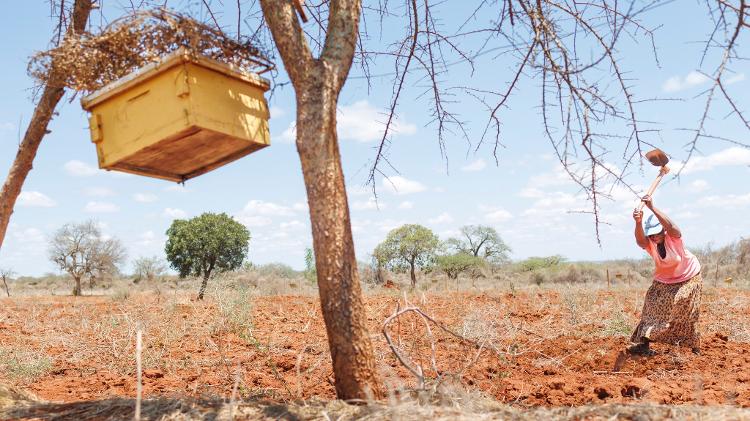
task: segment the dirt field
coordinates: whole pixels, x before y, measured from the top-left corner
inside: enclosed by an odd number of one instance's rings
[[[459,334],[483,345],[479,348],[442,332],[437,326],[431,324],[432,342],[421,319],[407,314],[391,325],[390,333],[406,358],[423,363],[428,387],[440,375],[440,387],[470,393],[481,392],[502,402],[518,406],[574,406],[611,403],[720,404],[750,407],[750,291],[707,287],[704,295],[702,324],[704,341],[701,355],[694,355],[690,350],[657,345],[655,357],[629,359],[616,374],[611,372],[617,354],[624,346],[640,310],[644,288],[587,290],[584,286],[544,290],[531,288],[518,292],[439,295],[410,294],[408,300]],[[211,296],[204,302],[191,302],[187,293],[162,295],[138,294],[127,297],[25,297],[0,299],[0,382],[29,392],[45,400],[64,402],[135,396],[134,337],[138,325],[144,330],[144,392],[147,397],[229,397],[236,382],[242,399],[263,398],[281,401],[315,398],[330,399],[335,396],[324,328],[315,296],[257,296],[235,291],[229,295]],[[405,298],[397,291],[388,291],[383,295],[368,296],[369,318],[381,374],[395,397],[401,388],[416,386],[415,379],[394,357],[381,332],[383,322]],[[435,346],[434,369],[430,355],[430,342]]]

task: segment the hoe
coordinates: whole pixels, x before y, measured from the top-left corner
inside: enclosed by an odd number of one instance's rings
[[[651,196],[664,176],[669,172],[669,168],[665,166],[669,161],[668,157],[662,150],[658,149],[654,149],[646,153],[646,157],[653,166],[661,167],[660,173],[652,183],[646,194],[646,195]],[[642,201],[640,201],[636,209],[636,210],[640,211],[643,207],[645,203]]]

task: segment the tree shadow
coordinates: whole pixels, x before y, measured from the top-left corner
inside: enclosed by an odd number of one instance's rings
[[[141,421],[169,420],[173,419],[203,421],[231,420],[233,411],[236,419],[267,419],[291,421],[298,421],[306,417],[300,417],[298,407],[256,399],[240,402],[233,408],[228,401],[220,399],[196,399],[160,398],[156,399],[143,400],[141,404]],[[11,407],[0,408],[0,420],[68,421],[133,421],[135,412],[135,399],[118,398],[64,403],[54,403],[38,402],[21,398]]]
[[[17,420],[48,420],[53,421],[75,420],[86,421],[115,420],[134,420],[135,399],[114,398],[110,399],[64,403],[48,403],[28,401],[19,402],[16,406],[0,410],[0,419]],[[222,401],[196,400],[187,400],[164,398],[143,400],[141,404],[141,420],[146,421],[177,418],[182,419],[211,421],[219,419],[219,414],[224,406],[229,406]]]

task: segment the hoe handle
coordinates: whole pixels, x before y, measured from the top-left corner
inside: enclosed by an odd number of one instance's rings
[[[670,171],[665,165],[660,172],[660,173],[655,179],[652,183],[646,194],[646,195],[651,196],[664,176]],[[640,201],[636,209],[637,211],[641,211],[645,204],[643,201]]]

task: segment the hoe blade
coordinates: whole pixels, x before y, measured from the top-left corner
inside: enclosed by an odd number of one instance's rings
[[[652,165],[662,167],[666,165],[669,161],[669,159],[663,151],[659,149],[655,149],[646,153],[646,157]]]

